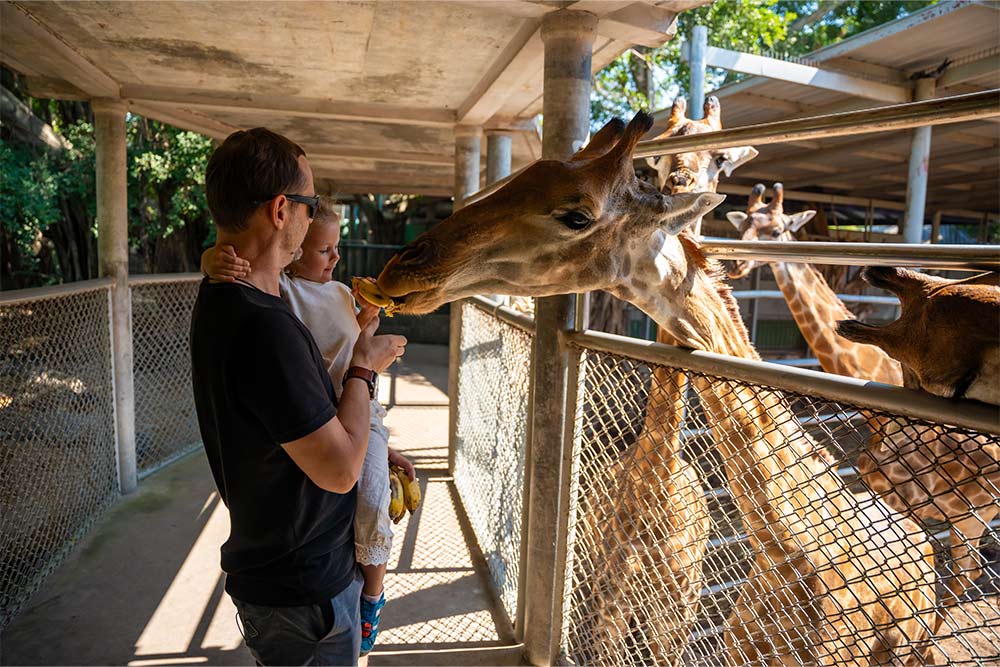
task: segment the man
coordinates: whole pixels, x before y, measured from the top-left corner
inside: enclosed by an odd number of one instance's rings
[[[226,573],[226,589],[236,604],[246,644],[260,664],[356,664],[360,645],[359,610],[361,579],[354,557],[355,486],[366,452],[374,377],[403,353],[406,340],[399,336],[375,336],[377,317],[360,333],[338,403],[322,357],[310,333],[279,297],[278,276],[299,248],[318,203],[310,166],[301,147],[263,127],[231,134],[211,157],[206,174],[207,198],[220,244],[231,244],[250,265],[250,275],[236,283],[203,281],[194,309],[191,334],[192,371],[196,406],[204,444],[219,492],[230,513],[231,533],[222,550],[222,568]]]

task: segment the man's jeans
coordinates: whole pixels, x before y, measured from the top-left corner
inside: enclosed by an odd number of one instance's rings
[[[360,570],[356,570],[354,581],[327,603],[292,607],[269,607],[251,604],[233,599],[238,612],[243,637],[257,663],[261,665],[357,665],[360,649],[360,599],[363,581]]]

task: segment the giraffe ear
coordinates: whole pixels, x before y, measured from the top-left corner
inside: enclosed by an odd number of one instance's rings
[[[748,146],[729,148],[721,153],[724,159],[721,169],[727,177],[731,176],[734,170],[746,163],[754,159],[760,153],[754,147]]]
[[[816,210],[807,210],[788,216],[788,221],[786,225],[786,231],[795,232],[801,228],[816,215]]]
[[[744,223],[749,217],[746,213],[739,211],[731,211],[725,214],[727,218],[730,222],[737,230],[741,230]]]
[[[660,220],[660,224],[664,226],[669,234],[676,235],[715,208],[725,200],[725,196],[719,194],[706,192],[680,193],[672,195],[662,195],[662,206]]]
[[[591,138],[588,144],[571,158],[571,162],[590,160],[604,155],[615,146],[625,131],[625,122],[618,118],[614,118],[608,122],[595,134]]]

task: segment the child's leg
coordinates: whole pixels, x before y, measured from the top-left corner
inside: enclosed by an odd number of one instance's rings
[[[386,563],[363,565],[361,567],[364,583],[362,594],[369,597],[374,601],[380,597],[384,589],[384,580],[386,569]]]

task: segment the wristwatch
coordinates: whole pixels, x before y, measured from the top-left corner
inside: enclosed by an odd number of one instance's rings
[[[368,386],[369,394],[372,401],[376,398],[378,379],[378,375],[374,370],[368,369],[358,366],[352,366],[347,371],[342,382],[342,386],[346,387],[347,381],[352,378],[358,378],[365,381]]]

